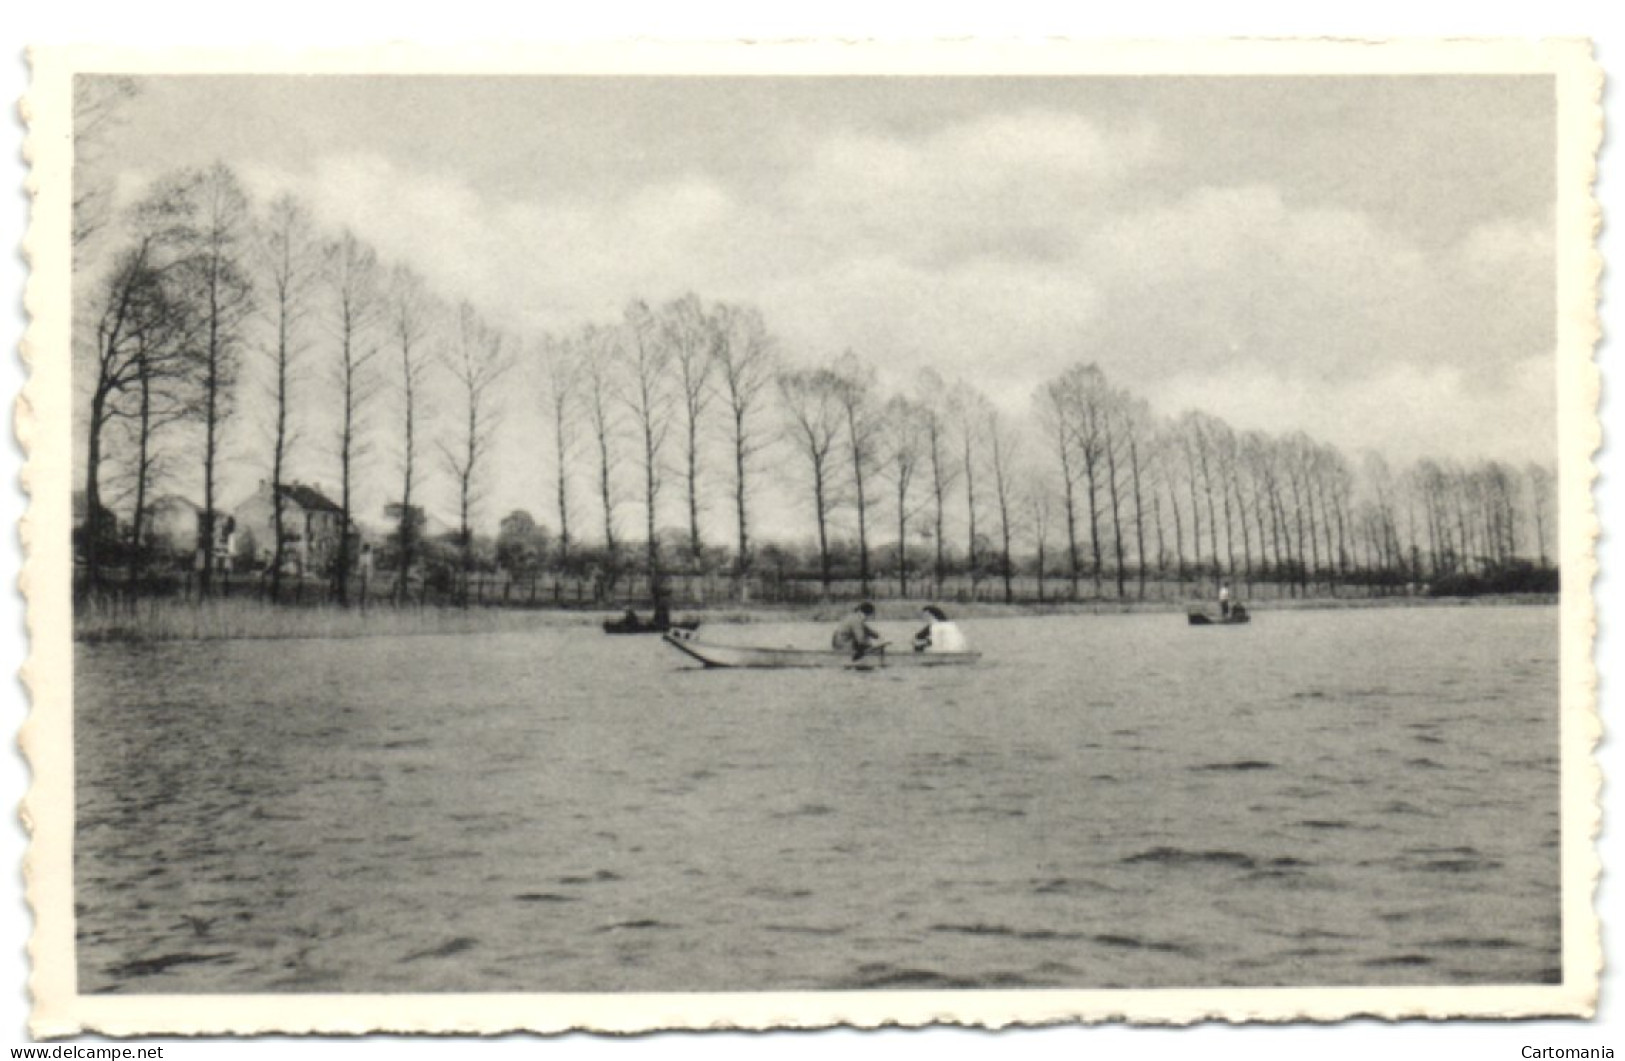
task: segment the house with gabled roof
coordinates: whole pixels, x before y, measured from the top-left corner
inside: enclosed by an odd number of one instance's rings
[[[254,493],[234,510],[238,559],[256,568],[263,568],[271,563],[275,550],[276,505],[280,500],[283,532],[283,554],[285,569],[300,575],[326,575],[338,552],[342,536],[354,530],[345,526],[342,508],[314,486],[298,482],[272,485],[263,479]]]

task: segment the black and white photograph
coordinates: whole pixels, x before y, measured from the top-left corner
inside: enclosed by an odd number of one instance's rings
[[[1280,43],[1176,49],[812,53],[520,60],[427,50],[317,58],[44,51],[35,65],[37,210],[30,235],[36,274],[60,280],[29,332],[30,531],[31,663],[36,1019],[48,1033],[348,1028],[357,996],[392,998],[385,1028],[449,1031],[452,999],[493,1028],[652,1028],[1106,1019],[1587,1016],[1597,1003],[1591,456],[1597,441],[1592,177],[1600,79],[1584,44],[1511,42],[1380,48]]]

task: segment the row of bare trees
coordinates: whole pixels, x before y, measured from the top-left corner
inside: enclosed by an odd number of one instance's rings
[[[420,532],[426,390],[432,374],[443,374],[456,397],[454,414],[436,439],[443,465],[457,485],[463,567],[470,565],[475,509],[501,412],[497,385],[512,364],[511,346],[466,302],[449,310],[407,266],[389,266],[353,232],[324,233],[304,204],[284,194],[257,211],[233,171],[219,164],[205,171],[180,171],[158,178],[115,229],[120,240],[100,278],[84,288],[80,334],[91,339],[84,491],[87,526],[81,544],[87,588],[98,590],[106,575],[104,552],[121,545],[133,576],[142,559],[142,536],[153,486],[183,460],[200,461],[202,500],[197,531],[200,589],[208,594],[222,543],[220,490],[227,427],[245,403],[266,411],[263,441],[249,457],[281,485],[296,454],[306,466],[328,467],[339,484],[340,527],[354,526],[358,479],[375,465],[372,440],[386,436],[400,474],[396,537],[402,593]],[[283,490],[272,490],[273,524],[267,593],[281,600],[288,539]],[[336,600],[348,603],[358,537],[340,532],[332,574]],[[128,497],[127,541],[119,543],[102,488],[111,479]],[[264,401],[243,401],[250,357],[258,358]],[[374,431],[387,392],[396,430]],[[310,446],[311,430],[324,436]]]
[[[1148,580],[1269,580],[1301,591],[1348,582],[1409,583],[1507,567],[1526,557],[1548,566],[1554,530],[1551,470],[1422,461],[1398,474],[1373,454],[1357,470],[1340,450],[1304,435],[1240,431],[1202,410],[1165,418],[1093,364],[1074,364],[1039,387],[1019,419],[970,386],[925,369],[905,387],[886,390],[873,364],[851,351],[818,365],[787,358],[756,308],[687,295],[659,304],[634,299],[617,318],[525,343],[491,325],[467,301],[448,307],[405,265],[389,266],[352,231],[325,232],[302,203],[284,194],[258,210],[227,167],[161,176],[113,230],[120,241],[85,297],[80,335],[95,342],[87,401],[85,566],[91,588],[102,580],[108,536],[95,533],[107,480],[123,487],[133,575],[152,484],[185,461],[202,483],[199,569],[205,593],[212,578],[226,427],[242,405],[249,374],[262,386],[263,438],[241,457],[283,484],[292,465],[324,467],[337,483],[343,526],[352,525],[359,483],[390,483],[396,587],[403,596],[422,543],[425,478],[437,466],[455,492],[461,569],[468,572],[512,369],[538,384],[554,479],[548,491],[558,524],[550,564],[564,570],[588,552],[609,574],[640,567],[656,587],[667,570],[725,570],[741,580],[757,567],[762,496],[803,499],[819,581],[855,576],[866,594],[882,574],[906,593],[923,578],[939,587],[951,572],[1001,580],[1008,598],[1019,575],[1064,579],[1070,597],[1145,594]],[[286,539],[282,493],[276,491],[268,595],[282,599]],[[358,539],[343,534],[332,570],[336,600],[347,602]],[[707,510],[725,496],[733,531],[728,545],[706,541]],[[683,527],[679,546],[661,520],[680,509]],[[582,513],[579,491],[590,482],[596,504]],[[642,517],[635,532],[624,526],[629,509]],[[622,555],[640,537],[641,557]]]
[[[77,330],[94,338],[94,364],[88,398],[85,494],[87,527],[83,549],[91,586],[99,580],[108,536],[97,531],[105,518],[101,492],[103,465],[115,424],[128,442],[126,460],[133,478],[133,527],[142,525],[151,483],[164,466],[163,441],[178,422],[195,424],[200,435],[204,509],[212,512],[220,468],[223,425],[233,411],[244,319],[252,312],[251,285],[241,264],[246,202],[230,173],[220,170],[176,174],[160,179],[129,217],[129,233],[95,292],[91,327]],[[206,559],[212,559],[213,534],[201,533]]]
[[[617,323],[589,325],[569,335],[544,337],[536,347],[543,385],[545,414],[551,419],[559,561],[567,565],[580,536],[572,529],[571,484],[576,468],[590,464],[601,515],[604,555],[612,576],[618,568],[623,537],[618,518],[625,503],[621,469],[630,462],[643,517],[644,567],[656,583],[668,561],[661,550],[660,500],[674,468],[681,481],[686,522],[686,563],[701,563],[707,552],[702,527],[709,472],[705,458],[714,437],[723,441],[729,454],[725,471],[733,512],[735,569],[748,571],[753,550],[751,507],[760,455],[773,438],[769,404],[778,358],[759,311],[750,307],[721,303],[708,307],[691,294],[657,307],[634,300]],[[590,437],[590,452],[582,454],[579,436]]]
[[[1468,469],[1424,460],[1397,478],[1378,454],[1367,454],[1363,483],[1343,452],[1300,431],[1277,437],[1258,431],[1237,431],[1222,419],[1198,410],[1159,420],[1143,400],[1111,384],[1096,365],[1075,365],[1041,387],[1036,398],[1037,417],[1050,448],[1066,528],[1068,569],[1074,597],[1086,572],[1099,596],[1103,572],[1111,571],[1120,598],[1132,573],[1143,597],[1146,577],[1266,579],[1308,591],[1312,583],[1412,583],[1509,568],[1519,557],[1538,556],[1540,567],[1548,567],[1552,474],[1544,465],[1531,464],[1521,474],[1493,460]],[[1085,565],[1078,541],[1085,534],[1091,556]],[[1519,542],[1520,527],[1533,534],[1535,542]]]
[[[1089,594],[1145,595],[1148,580],[1269,580],[1301,593],[1349,582],[1401,584],[1504,568],[1526,555],[1549,565],[1551,472],[1536,464],[1519,473],[1493,461],[1467,469],[1424,461],[1398,478],[1372,453],[1359,476],[1344,453],[1299,431],[1282,437],[1237,429],[1201,410],[1166,419],[1091,363],[1074,365],[1037,389],[1029,422],[1020,425],[975,389],[926,369],[908,391],[885,392],[873,366],[850,351],[824,364],[794,365],[780,358],[758,312],[688,296],[658,307],[634,301],[616,325],[594,325],[543,345],[555,450],[561,558],[575,543],[568,506],[575,428],[586,426],[610,563],[621,543],[615,514],[635,491],[642,513],[646,572],[657,581],[664,565],[658,516],[664,476],[681,475],[687,519],[687,562],[701,565],[708,552],[700,518],[708,475],[700,439],[722,426],[732,453],[729,476],[738,534],[727,566],[740,577],[752,571],[755,554],[749,516],[757,456],[770,444],[785,453],[770,481],[803,497],[817,579],[855,578],[867,594],[881,566],[906,596],[912,579],[928,576],[939,587],[950,570],[1001,579],[1010,598],[1017,574],[1064,575],[1073,598]]]
[[[857,577],[868,592],[876,481],[883,481],[896,535],[887,568],[905,595],[910,582],[910,538],[928,536],[935,543],[930,574],[939,585],[949,565],[945,513],[952,507],[965,534],[959,569],[978,577],[1000,577],[1008,600],[1018,572],[1045,578],[1059,568],[1073,598],[1104,595],[1108,576],[1116,597],[1145,596],[1148,580],[1227,579],[1276,582],[1299,594],[1352,582],[1391,586],[1502,572],[1532,560],[1549,569],[1554,479],[1548,467],[1534,462],[1520,472],[1494,460],[1467,467],[1424,460],[1397,478],[1379,455],[1369,454],[1361,477],[1341,451],[1297,431],[1280,437],[1235,429],[1214,414],[1192,410],[1173,418],[1158,418],[1145,400],[1110,382],[1097,365],[1075,364],[1036,390],[1030,427],[1023,431],[976,390],[925,372],[912,394],[879,395],[873,372],[849,353],[828,366],[787,371],[778,378],[786,436],[799,452],[809,484],[821,580],[831,582],[831,516],[840,506],[850,507]]]

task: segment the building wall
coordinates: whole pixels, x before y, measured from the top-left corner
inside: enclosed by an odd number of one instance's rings
[[[337,513],[325,510],[308,511],[291,499],[284,497],[282,504],[285,561],[299,574],[322,575],[337,551],[340,521]],[[275,507],[269,483],[262,483],[259,489],[234,510],[241,553],[245,559],[258,566],[268,563],[274,554],[275,532]]]

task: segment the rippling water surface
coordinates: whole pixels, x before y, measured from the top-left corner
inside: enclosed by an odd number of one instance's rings
[[[1262,612],[1250,628],[1185,628],[1181,615],[1015,618],[964,624],[985,657],[977,667],[876,672],[702,672],[652,638],[608,638],[587,627],[480,636],[77,647],[77,907],[81,990],[127,992],[696,990],[1529,983],[1559,978],[1557,609],[1545,607]],[[742,643],[819,645],[821,627],[718,626],[715,636]]]

